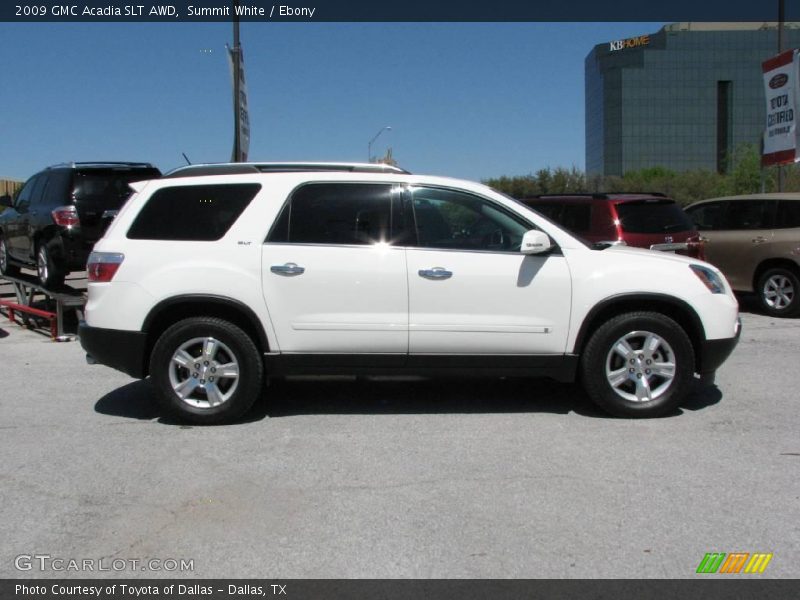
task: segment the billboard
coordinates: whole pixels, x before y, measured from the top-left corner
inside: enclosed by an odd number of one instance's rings
[[[766,104],[766,128],[764,134],[762,165],[779,165],[793,163],[800,159],[798,155],[797,102],[800,91],[798,84],[800,69],[798,61],[798,49],[791,49],[762,62],[762,67]]]
[[[240,45],[238,48],[228,48],[229,63],[234,81],[234,92],[233,105],[235,116],[238,111],[238,126],[239,152],[237,157],[236,143],[232,153],[232,162],[246,162],[248,159],[250,135],[249,114],[248,110],[247,93],[244,71],[244,65],[243,52]],[[236,87],[235,83],[236,73],[235,63],[238,53],[239,67],[238,71],[239,79],[239,98],[236,97]]]

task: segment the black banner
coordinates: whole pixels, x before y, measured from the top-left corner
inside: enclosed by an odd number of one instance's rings
[[[800,589],[799,580],[778,580],[756,579],[751,576],[739,576],[720,579],[699,576],[692,580],[399,580],[212,580],[208,579],[150,580],[0,580],[0,595],[1,599],[71,600],[92,598],[97,600],[158,598],[170,600],[187,598],[215,600],[252,599],[257,598],[303,600],[419,600],[428,598],[462,600],[516,600],[524,598],[545,598],[549,600],[571,600],[579,598],[618,600],[629,598],[732,600],[756,598],[796,598]]]
[[[404,0],[400,2],[377,2],[373,0],[310,1],[281,3],[275,0],[239,0],[240,21],[259,22],[367,22],[375,21],[442,22],[580,21],[584,22],[615,21],[777,21],[777,1],[729,0],[671,0],[667,2],[649,2],[645,0],[573,0],[569,2],[533,2],[529,0],[497,0],[490,2],[471,0],[451,0],[447,2],[434,2],[430,0]],[[25,0],[4,0],[0,5],[0,20],[14,22],[67,22],[72,21],[95,22],[166,22],[181,21],[188,22],[231,21],[234,13],[234,0],[165,0],[164,4],[131,0],[49,0],[41,2]],[[785,20],[800,20],[800,3],[787,1]]]

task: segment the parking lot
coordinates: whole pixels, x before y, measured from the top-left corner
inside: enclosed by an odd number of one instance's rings
[[[800,320],[780,320],[744,312],[742,342],[718,373],[716,386],[696,393],[678,414],[655,420],[632,421],[607,418],[590,405],[580,388],[542,380],[293,380],[273,385],[244,422],[225,427],[188,427],[160,418],[147,384],[101,366],[87,366],[79,343],[57,343],[0,319],[0,349],[3,363],[0,402],[0,516],[5,528],[0,544],[1,577],[78,577],[82,576],[348,578],[691,577],[706,552],[770,552],[775,554],[763,577],[800,577],[800,413],[798,409]],[[14,557],[35,554],[67,559],[192,559],[192,572],[89,572],[17,570]]]

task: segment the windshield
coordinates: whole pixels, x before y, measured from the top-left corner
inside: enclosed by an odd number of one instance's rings
[[[629,233],[653,234],[695,230],[694,225],[686,213],[674,201],[643,201],[641,202],[623,202],[616,205],[617,212],[622,230]]]

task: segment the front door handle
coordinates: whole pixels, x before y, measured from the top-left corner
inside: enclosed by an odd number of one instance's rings
[[[755,244],[759,244],[764,243],[768,241],[766,237],[761,236],[757,236],[750,241]]]
[[[305,270],[304,268],[294,263],[287,263],[283,265],[274,265],[270,267],[271,272],[281,275],[285,275],[292,276],[303,274]]]
[[[422,269],[417,272],[423,278],[438,280],[451,278],[453,274],[452,272],[440,267],[435,267],[431,269]]]

